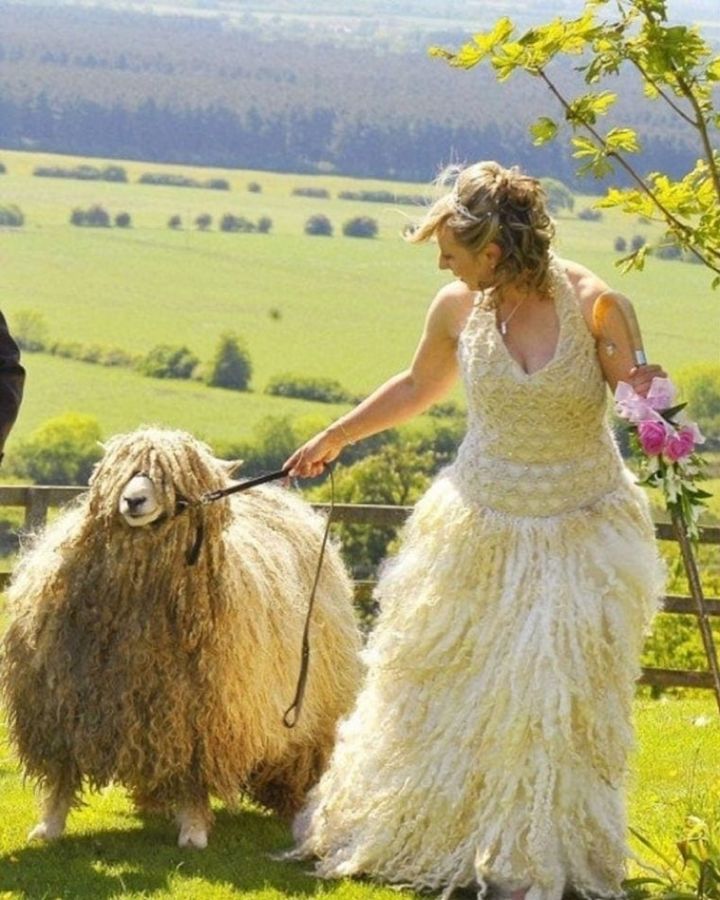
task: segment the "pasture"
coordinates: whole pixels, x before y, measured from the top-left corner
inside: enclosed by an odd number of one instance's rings
[[[336,900],[379,900],[416,895],[358,881],[325,882],[311,876],[309,863],[274,861],[270,855],[292,844],[288,825],[256,808],[243,806],[235,813],[219,810],[208,850],[196,853],[181,851],[174,845],[175,826],[159,816],[140,821],[122,790],[114,788],[86,797],[87,805],[71,814],[66,836],[52,845],[26,844],[25,835],[35,822],[36,808],[32,786],[23,783],[5,743],[0,759],[0,899],[5,900],[111,900],[138,900],[142,898],[189,900],[221,900],[239,896],[264,900],[286,897],[319,896]],[[716,763],[720,750],[720,725],[713,701],[709,697],[701,700],[635,702],[639,744],[630,773],[629,822],[673,861],[679,859],[675,843],[682,835],[686,816],[691,813],[720,824],[720,784]],[[632,846],[641,862],[662,868],[662,863],[636,840]],[[635,877],[649,874],[634,861],[630,871]]]
[[[0,150],[7,173],[0,176],[0,203],[15,203],[25,212],[25,227],[0,231],[2,307],[11,324],[20,311],[37,310],[48,325],[48,340],[104,344],[140,355],[159,343],[185,344],[203,360],[209,359],[222,331],[233,330],[245,339],[254,365],[252,392],[244,394],[209,389],[200,384],[151,380],[128,370],[113,370],[38,354],[24,355],[29,374],[26,402],[13,436],[22,437],[46,419],[70,410],[96,415],[105,434],[153,421],[185,427],[213,442],[249,438],[257,421],[268,415],[317,416],[329,419],[338,411],[324,405],[264,396],[262,390],[271,376],[285,372],[333,378],[357,395],[367,392],[383,379],[407,365],[421,330],[424,312],[435,290],[448,279],[435,268],[436,248],[407,246],[401,238],[402,227],[418,213],[415,207],[336,199],[337,191],[383,189],[410,194],[424,193],[427,186],[332,177],[209,169],[125,162],[129,184],[32,177],[35,165],[73,165],[100,161]],[[586,222],[564,211],[558,218],[558,253],[582,260],[635,301],[650,356],[675,371],[695,361],[716,359],[720,316],[703,267],[678,262],[650,261],[645,272],[621,276],[614,268],[616,236],[648,235],[652,228],[610,211],[598,222]],[[80,228],[69,225],[71,209],[97,203],[114,215],[125,210],[133,217],[131,229]],[[227,178],[231,191],[136,184],[140,173],[171,172],[201,179]],[[273,221],[271,234],[234,234],[218,232],[219,217],[228,212],[255,220],[268,215]],[[359,214],[377,219],[380,235],[372,241],[342,236],[342,222]],[[308,237],[302,232],[306,219],[317,212],[328,216],[336,229],[333,237]],[[323,187],[330,192],[330,199],[292,196],[295,187]],[[201,212],[213,216],[212,230],[201,232],[192,223]],[[181,231],[166,227],[171,215],[182,217]],[[592,203],[592,198],[577,197],[574,213]],[[262,187],[258,194],[246,190],[252,180]]]

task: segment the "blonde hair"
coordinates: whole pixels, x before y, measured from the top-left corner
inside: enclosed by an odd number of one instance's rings
[[[406,236],[407,241],[418,243],[429,241],[444,224],[451,229],[456,240],[470,251],[478,252],[492,241],[500,247],[502,255],[495,271],[497,286],[516,281],[528,288],[549,294],[549,273],[550,249],[555,231],[554,224],[547,210],[545,193],[539,181],[525,174],[517,167],[505,168],[495,162],[485,161],[463,168],[451,167],[442,173],[436,182],[447,185],[452,178],[454,185],[431,206],[417,227]]]

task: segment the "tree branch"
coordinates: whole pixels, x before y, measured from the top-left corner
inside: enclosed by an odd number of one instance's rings
[[[693,230],[676,217],[671,211],[666,208],[649,187],[644,180],[628,162],[614,150],[608,148],[606,141],[598,131],[586,121],[581,120],[580,124],[586,129],[608,156],[612,156],[630,176],[640,189],[660,211],[670,227],[684,236],[689,249],[701,262],[716,273],[720,274],[720,263],[714,264],[701,252],[692,243]],[[570,104],[547,75],[542,67],[535,70],[567,113],[571,112]],[[712,255],[720,258],[720,252],[711,250]]]

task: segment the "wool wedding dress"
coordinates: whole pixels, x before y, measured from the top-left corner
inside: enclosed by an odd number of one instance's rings
[[[553,299],[560,325],[556,353],[542,369],[528,376],[511,356],[496,328],[495,314],[478,299],[460,338],[459,356],[468,399],[468,431],[454,463],[440,473],[407,522],[400,553],[383,568],[377,594],[382,610],[365,652],[368,674],[352,714],[342,723],[331,764],[295,822],[296,857],[317,857],[317,872],[327,877],[360,875],[420,889],[452,890],[457,887],[528,889],[527,900],[558,900],[566,889],[603,897],[620,895],[626,855],[623,785],[632,738],[631,705],[643,636],[664,582],[645,496],[623,465],[606,422],[606,389],[591,336],[560,262],[552,259]]]

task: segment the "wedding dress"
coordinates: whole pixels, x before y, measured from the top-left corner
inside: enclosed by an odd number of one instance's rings
[[[606,421],[606,389],[591,336],[561,264],[553,258],[551,276],[560,337],[553,357],[541,370],[528,375],[511,356],[480,294],[461,336],[458,352],[468,399],[468,430],[455,462],[440,473],[407,522],[398,556],[386,563],[376,590],[381,612],[366,649],[367,676],[353,712],[342,722],[332,762],[295,822],[296,855],[317,857],[317,872],[328,877],[363,875],[420,889],[485,888],[488,883],[504,891],[528,887],[527,900],[558,900],[566,888],[594,896],[619,896],[627,852],[623,787],[632,740],[631,707],[643,636],[664,584],[646,497],[624,467]]]

